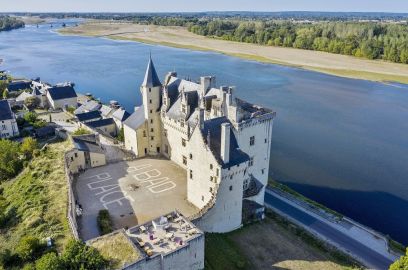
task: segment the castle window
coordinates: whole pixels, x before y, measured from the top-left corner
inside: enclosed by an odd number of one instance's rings
[[[254,157],[251,157],[249,161],[248,166],[253,166],[254,161]]]
[[[151,92],[151,88],[147,89],[150,91],[148,92]]]
[[[231,179],[233,179],[233,175],[231,173],[230,178]]]
[[[210,168],[212,171],[213,167],[213,164],[210,164]]]
[[[185,147],[186,145],[186,141],[183,137],[182,139],[182,146]]]
[[[168,154],[168,145],[166,143],[165,148],[165,153]]]
[[[211,186],[209,189],[209,192],[213,193],[211,192],[213,192],[213,188]]]
[[[150,99],[149,101],[150,105],[152,103],[152,99]]]
[[[267,139],[265,138],[264,142],[265,140],[265,143],[267,143]]]
[[[167,137],[167,130],[164,130],[164,136]]]
[[[153,110],[150,110],[150,113],[153,113]]]
[[[231,192],[233,188],[232,184],[229,188],[229,189]]]
[[[151,118],[150,123],[153,124],[153,119],[152,120]]]
[[[154,136],[151,136],[151,140],[154,140]]]
[[[187,158],[184,156],[182,156],[184,166],[185,165],[187,165]]]
[[[186,106],[184,105],[182,105],[182,112],[185,113],[186,113]]]
[[[78,154],[76,153],[74,153],[75,158],[79,157],[78,156]]]
[[[143,137],[146,137],[146,132],[147,131],[143,130]]]
[[[264,169],[261,170],[262,174],[264,174]]]
[[[216,172],[216,176],[219,176],[219,169],[217,167]]]
[[[190,152],[189,157],[192,161],[193,157],[193,156]]]
[[[201,197],[202,201],[204,201],[204,196]]]
[[[250,146],[253,146],[255,143],[255,136],[251,136],[250,139]]]
[[[193,179],[193,172],[194,171],[190,170],[190,179]]]

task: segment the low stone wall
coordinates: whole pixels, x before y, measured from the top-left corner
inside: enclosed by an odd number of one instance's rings
[[[68,207],[67,216],[69,225],[74,238],[79,240],[78,226],[76,218],[75,203],[75,199],[73,189],[73,185],[75,180],[74,176],[70,170],[67,163],[68,162],[66,154],[65,153],[64,158],[65,175],[68,187]]]

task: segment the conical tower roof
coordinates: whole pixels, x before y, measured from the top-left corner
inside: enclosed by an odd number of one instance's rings
[[[148,64],[145,75],[144,80],[142,84],[143,87],[150,87],[148,88],[160,86],[162,85],[159,79],[157,74],[152,60],[151,55],[150,55]]]

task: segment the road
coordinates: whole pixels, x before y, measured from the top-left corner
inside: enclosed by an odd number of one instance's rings
[[[267,191],[265,194],[265,203],[269,206],[278,210],[313,231],[341,247],[345,250],[348,250],[350,254],[354,254],[358,258],[362,259],[364,264],[370,268],[377,269],[387,269],[392,262],[391,260],[387,258],[352,238],[341,231],[340,231],[312,215],[295,207],[290,204],[276,193]]]

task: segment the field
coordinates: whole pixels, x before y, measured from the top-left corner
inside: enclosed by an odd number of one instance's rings
[[[281,218],[273,213],[269,213],[267,218],[263,222],[245,226],[239,230],[226,234],[206,234],[206,269],[212,270],[225,269],[297,269],[301,270],[324,269],[330,270],[341,269],[359,269],[359,265],[348,257],[337,251],[330,248],[301,229]]]
[[[66,184],[63,162],[63,154],[70,145],[69,141],[49,144],[47,148],[41,152],[38,157],[34,157],[31,163],[14,179],[6,182],[1,185],[3,196],[8,203],[8,211],[14,211],[14,214],[5,228],[1,229],[0,238],[0,251],[7,249],[13,250],[19,241],[23,236],[30,235],[43,239],[50,237],[55,240],[57,249],[61,250],[71,235],[66,217],[67,207],[67,182]]]
[[[64,34],[103,37],[122,40],[130,40],[134,41],[180,48],[205,51],[213,51],[249,60],[297,67],[345,77],[357,78],[378,81],[392,81],[404,83],[408,83],[408,65],[394,63],[377,60],[369,60],[348,56],[322,52],[280,47],[266,46],[228,41],[205,37],[194,34],[181,27],[175,27],[148,25],[142,25],[127,23],[114,23],[103,21],[91,21],[78,26],[62,29],[58,32]]]

